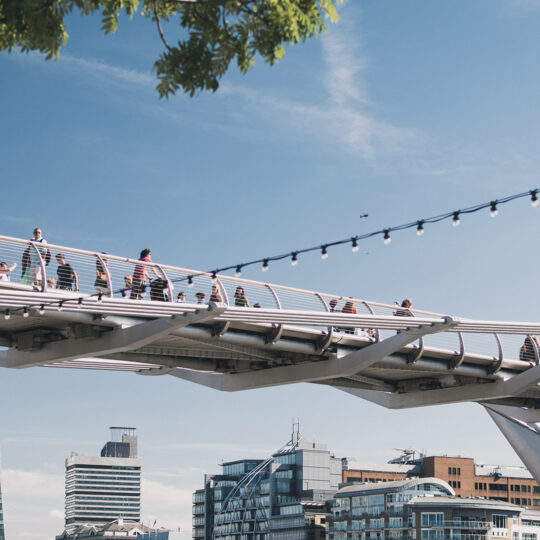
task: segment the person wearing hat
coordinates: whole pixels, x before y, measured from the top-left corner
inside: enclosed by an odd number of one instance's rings
[[[205,294],[201,292],[197,292],[195,295],[197,299],[197,304],[203,304],[204,302]]]

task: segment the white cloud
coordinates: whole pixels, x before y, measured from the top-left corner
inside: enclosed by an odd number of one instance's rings
[[[350,25],[350,19],[340,21],[340,31],[333,31],[322,39],[323,56],[327,67],[324,82],[331,100],[336,104],[341,105],[353,102],[366,102],[365,92],[359,82],[359,77],[365,68],[365,62],[361,57],[357,43],[351,38],[352,34],[349,29]]]
[[[63,531],[64,511],[64,474],[51,474],[36,470],[2,469],[2,490],[4,518],[7,538],[52,538]]]
[[[173,529],[180,527],[182,531],[191,532],[191,509],[193,486],[184,484],[179,486],[177,481],[173,484],[164,483],[143,476],[142,483],[141,496],[142,518],[143,522],[152,524],[155,520],[158,525]]]
[[[64,479],[63,475],[46,473],[39,471],[29,471],[17,469],[3,469],[2,474],[2,485],[4,493],[14,496],[30,496],[34,497],[49,496],[53,493],[63,495],[64,483]]]
[[[122,94],[122,107],[136,107],[138,112],[157,117],[173,123],[197,125],[200,129],[224,131],[241,139],[265,138],[270,131],[274,138],[276,131],[297,139],[299,135],[329,146],[338,147],[371,161],[384,156],[404,156],[412,153],[423,144],[423,138],[414,130],[377,119],[373,113],[363,76],[367,63],[362,52],[358,29],[359,25],[350,6],[344,6],[345,13],[338,25],[330,25],[328,34],[321,38],[323,65],[322,75],[319,79],[320,88],[313,87],[309,94],[302,90],[300,98],[283,97],[291,89],[286,85],[271,92],[224,82],[212,98],[221,105],[218,112],[208,117],[197,102],[179,93],[174,99],[158,104],[155,88],[157,81],[151,73],[116,66],[103,61],[62,54],[56,66],[94,82],[102,95],[117,99],[117,93],[109,91],[118,86],[130,91],[131,97]],[[34,62],[44,62],[40,54],[18,55]],[[261,129],[261,122],[272,129]]]
[[[320,81],[326,96],[312,104],[306,99],[286,99],[279,92],[267,93],[249,88],[223,84],[219,90],[221,97],[236,97],[242,99],[243,110],[249,106],[249,114],[244,114],[242,118],[250,120],[254,116],[263,117],[265,121],[298,136],[298,131],[315,139],[319,139],[329,145],[337,145],[366,159],[372,160],[384,156],[403,156],[419,148],[424,143],[422,135],[409,128],[397,126],[377,119],[371,112],[372,105],[367,95],[366,85],[362,76],[367,64],[360,49],[360,39],[358,35],[358,25],[351,11],[335,26],[330,26],[328,34],[321,39],[324,68]]]
[[[134,85],[140,87],[153,88],[156,83],[156,79],[149,73],[147,73],[115,66],[105,62],[93,59],[87,59],[63,54],[57,62],[61,66],[67,65],[81,71],[88,75],[102,79],[103,78],[109,81],[113,81],[131,86]]]
[[[4,506],[4,515],[8,537],[17,538],[51,538],[62,532],[64,524],[64,473],[53,474],[37,470],[3,469],[1,481]],[[157,521],[157,525],[175,528],[181,527],[187,538],[191,538],[191,510],[192,492],[202,484],[203,473],[198,469],[173,470],[169,482],[157,480],[153,477],[167,477],[163,471],[145,471],[142,480],[142,518],[145,523]]]

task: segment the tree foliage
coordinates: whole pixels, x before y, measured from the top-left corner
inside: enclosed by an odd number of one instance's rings
[[[64,20],[70,13],[77,11],[84,15],[100,12],[104,33],[116,32],[121,14],[131,17],[139,12],[154,24],[164,45],[164,50],[153,66],[159,80],[157,89],[161,97],[167,97],[181,88],[192,96],[200,90],[217,90],[221,78],[226,72],[231,62],[235,60],[241,72],[246,72],[253,64],[257,53],[271,66],[284,56],[284,45],[297,43],[324,32],[326,20],[337,21],[336,5],[343,0],[0,0],[0,50],[40,51],[48,59],[57,58],[68,37]],[[165,31],[179,34],[177,43],[173,43],[165,35]],[[180,27],[173,31],[176,24]]]

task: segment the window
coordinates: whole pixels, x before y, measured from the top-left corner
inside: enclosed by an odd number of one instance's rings
[[[493,524],[494,528],[501,528],[506,529],[507,527],[507,515],[493,514],[492,519]]]
[[[444,530],[428,529],[422,529],[421,532],[421,539],[424,540],[433,540],[444,539]]]
[[[457,475],[461,475],[461,469],[459,468],[457,468]]]
[[[435,512],[427,513],[421,512],[421,527],[427,527],[442,526],[444,523],[444,512]]]
[[[454,466],[452,469],[452,474],[455,475],[457,474],[456,469]]]
[[[461,482],[459,480],[457,483],[457,486],[460,490],[461,486]]]

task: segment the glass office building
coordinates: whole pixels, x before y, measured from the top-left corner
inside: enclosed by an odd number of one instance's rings
[[[289,443],[265,460],[248,459],[224,463],[221,475],[206,475],[204,488],[196,491],[193,496],[193,538],[199,540],[316,540],[325,538],[325,523],[329,508],[329,501],[338,489],[342,473],[341,459],[335,458],[324,445],[309,442],[298,433],[294,433]]]

